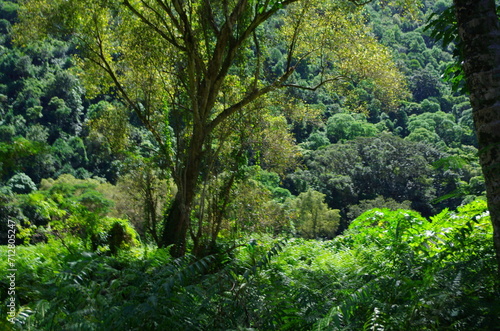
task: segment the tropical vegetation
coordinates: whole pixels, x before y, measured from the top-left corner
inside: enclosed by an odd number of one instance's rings
[[[459,64],[464,55],[455,20],[452,1],[359,1],[351,0],[173,1],[0,0],[0,303],[0,328],[18,330],[494,330],[500,323],[500,282],[494,239],[495,213],[490,172],[484,180],[484,140],[477,139],[473,108],[466,93],[471,89]]]

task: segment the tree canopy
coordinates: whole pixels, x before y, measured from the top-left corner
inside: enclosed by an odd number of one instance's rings
[[[264,96],[279,89],[292,87],[315,90],[328,83],[357,82],[370,79],[378,87],[379,99],[392,108],[404,91],[404,80],[392,61],[390,53],[367,32],[360,10],[355,1],[301,1],[295,0],[255,2],[243,0],[234,2],[186,1],[131,1],[117,2],[71,1],[42,1],[34,0],[25,2],[20,15],[21,23],[18,27],[18,42],[22,44],[32,38],[45,34],[74,40],[81,52],[80,62],[84,79],[90,89],[113,90],[154,136],[160,154],[176,183],[178,191],[167,217],[161,242],[164,246],[174,244],[179,255],[184,254],[190,212],[199,183],[205,181],[203,168],[216,153],[223,140],[216,139],[217,131],[223,129],[225,125],[261,109]],[[278,47],[284,52],[286,60],[274,73],[266,70],[264,64],[272,47]],[[307,66],[316,79],[304,84],[303,69]],[[94,84],[99,76],[99,84]]]
[[[477,140],[474,134],[479,114],[489,114],[478,93],[473,106],[461,88],[463,50],[452,0],[392,1],[320,0],[55,0],[0,0],[0,250],[5,257],[0,265],[0,300],[6,309],[0,309],[0,330],[90,329],[190,329],[315,330],[496,329],[500,314],[499,290],[494,247],[496,212],[490,198],[497,168],[487,166],[483,177],[480,164],[494,159],[495,145],[485,145],[487,122]],[[464,27],[476,46],[490,44],[495,38],[481,38],[468,24]],[[492,9],[491,3],[456,0],[456,4]],[[475,75],[493,83],[495,71],[479,71]],[[491,202],[486,206],[486,186]],[[433,39],[440,34],[445,43]]]

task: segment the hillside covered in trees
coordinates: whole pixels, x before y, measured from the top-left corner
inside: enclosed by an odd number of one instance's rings
[[[362,6],[356,1],[76,1],[0,1],[0,249],[4,257],[0,262],[0,327],[23,330],[426,330],[491,330],[500,324],[499,282],[483,176],[480,167],[471,105],[457,68],[456,44],[435,40],[429,21],[449,12],[452,1],[372,1]]]

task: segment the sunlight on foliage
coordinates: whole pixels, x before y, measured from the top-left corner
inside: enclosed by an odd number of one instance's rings
[[[451,328],[490,329],[499,323],[494,253],[490,243],[492,233],[484,201],[476,201],[453,211],[445,211],[429,220],[412,211],[402,210],[377,209],[366,212],[356,219],[345,234],[328,241],[297,239],[279,240],[264,236],[251,237],[223,255],[212,255],[198,260],[190,256],[173,260],[165,249],[142,248],[134,255],[106,256],[80,252],[70,253],[60,241],[18,247],[16,294],[27,304],[17,308],[20,328],[47,330],[56,325],[60,328],[69,329],[77,325],[79,329],[137,329],[141,328],[258,329],[350,330]],[[6,272],[6,260],[1,260],[0,267],[2,279]],[[2,303],[9,299],[2,293]],[[0,315],[5,319],[6,313],[3,309]]]

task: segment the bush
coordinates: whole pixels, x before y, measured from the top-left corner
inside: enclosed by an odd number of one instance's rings
[[[375,209],[364,213],[353,222],[345,235],[334,241],[334,248],[344,251],[343,265],[350,263],[352,267],[346,270],[349,274],[347,282],[341,286],[342,290],[335,294],[337,302],[317,325],[317,330],[354,330],[374,327],[393,330],[412,329],[494,329],[499,322],[500,303],[497,298],[498,294],[494,253],[492,245],[492,228],[484,201],[476,201],[453,212],[446,210],[427,221],[414,211]],[[355,256],[355,260],[344,258],[348,251],[350,256]]]
[[[11,188],[12,192],[18,194],[28,194],[32,192],[37,190],[36,186],[30,177],[23,173],[19,173],[11,177],[7,182],[7,186]]]
[[[133,228],[132,228],[127,220],[117,219],[108,219],[109,223],[112,223],[111,228],[107,232],[108,239],[107,241],[111,254],[116,255],[119,250],[129,250],[133,247],[138,245],[137,234]]]
[[[485,202],[476,201],[453,212],[446,210],[429,220],[414,211],[377,209],[365,212],[352,223],[346,234],[329,241],[292,239],[287,242],[264,237],[248,241],[227,253],[198,260],[190,256],[172,260],[166,249],[154,250],[146,255],[122,255],[110,256],[68,251],[61,241],[18,248],[16,289],[18,294],[17,317],[20,323],[15,329],[42,330],[59,329],[98,330],[184,330],[367,330],[494,330],[499,324],[500,303],[494,251],[491,243],[492,231]],[[110,237],[115,236],[117,247],[124,236],[126,226],[119,220],[107,219]],[[0,282],[4,285],[8,268],[5,259],[0,262]],[[0,294],[3,304],[8,300],[5,291]],[[0,318],[5,320],[6,314],[2,309]]]

